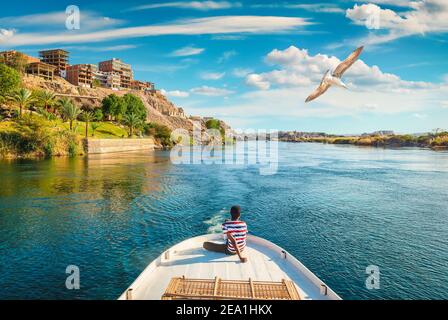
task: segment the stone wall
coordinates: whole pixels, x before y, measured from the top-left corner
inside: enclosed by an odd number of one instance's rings
[[[144,150],[154,150],[155,146],[154,140],[151,138],[145,138],[143,139],[88,139],[85,143],[85,149],[88,154],[110,153],[119,152],[124,152]]]

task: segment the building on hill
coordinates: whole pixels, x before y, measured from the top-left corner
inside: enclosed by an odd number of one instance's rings
[[[101,87],[108,88],[114,90],[120,90],[121,88],[121,77],[119,73],[111,72],[94,71],[93,74],[93,81],[97,80],[99,83]]]
[[[68,60],[69,54],[70,53],[66,51],[61,49],[53,49],[51,50],[44,50],[39,52],[40,57],[42,62],[45,63],[52,65],[56,67],[56,75],[63,77],[65,77],[66,73],[66,70],[69,65]]]
[[[93,75],[93,69],[92,65],[88,64],[78,64],[76,65],[68,66],[66,69],[66,77],[65,77],[67,81],[74,85],[82,87],[92,87]]]
[[[394,135],[394,131],[392,130],[379,130],[381,131],[376,131],[371,134],[373,135],[386,136],[390,135]]]
[[[123,62],[119,59],[115,58],[110,59],[112,60],[103,61],[99,63],[99,71],[103,72],[107,72],[118,73],[120,76],[120,89],[131,89],[131,82],[133,79],[133,74],[132,70],[131,65]]]
[[[131,82],[131,89],[139,91],[150,91],[154,89],[154,84],[150,82],[145,81],[133,80]]]
[[[55,66],[38,61],[39,62],[33,62],[27,65],[25,71],[26,73],[34,76],[38,76],[51,81],[54,79],[56,68]]]
[[[25,54],[21,52],[14,50],[7,50],[9,51],[4,51],[0,52],[0,61],[6,64],[7,65],[13,65],[18,56],[22,57],[24,61],[25,64],[27,64],[40,61],[39,59]]]

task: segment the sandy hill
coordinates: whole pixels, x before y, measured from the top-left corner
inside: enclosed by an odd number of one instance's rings
[[[108,95],[113,93],[119,96],[121,96],[127,93],[132,93],[140,97],[148,110],[148,121],[168,126],[171,129],[182,128],[190,131],[194,128],[191,120],[187,118],[182,109],[177,107],[172,103],[163,95],[159,92],[147,93],[139,91],[128,90],[124,91],[118,91],[105,88],[85,88],[72,85],[64,79],[57,77],[52,81],[47,81],[39,77],[27,75],[23,79],[24,86],[29,89],[42,89],[51,91],[62,95],[66,95],[73,99],[74,102],[80,106],[84,104],[94,105],[100,107],[102,99]],[[201,128],[205,129],[205,121],[201,119]]]

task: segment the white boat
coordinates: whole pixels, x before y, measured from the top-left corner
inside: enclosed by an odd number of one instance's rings
[[[237,281],[250,283],[251,288],[258,283],[280,283],[285,280],[289,283],[293,283],[300,300],[341,300],[339,296],[299,261],[285,250],[269,241],[252,235],[247,235],[247,246],[242,254],[249,259],[246,263],[241,263],[237,255],[227,255],[205,250],[202,246],[204,241],[223,242],[223,234],[208,234],[188,239],[168,249],[152,262],[147,267],[125,292],[120,296],[118,300],[160,300],[169,287],[172,287],[172,279],[184,277],[188,279],[208,279],[216,284],[220,281]]]

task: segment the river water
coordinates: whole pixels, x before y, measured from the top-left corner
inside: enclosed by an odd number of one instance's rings
[[[60,158],[36,161],[25,160],[0,162],[0,299],[115,299],[127,288],[146,266],[165,249],[186,238],[218,230],[231,205],[240,204],[251,233],[265,238],[285,248],[345,299],[448,299],[448,153],[419,149],[383,149],[317,144],[280,143],[278,147],[278,167],[275,174],[261,175],[257,165],[173,164],[168,151],[106,155],[94,155],[84,158]],[[67,265],[77,265],[80,271],[81,287],[78,291],[65,289]],[[366,268],[371,265],[379,267],[379,289],[368,289]],[[240,144],[236,148],[237,153],[249,152]]]

